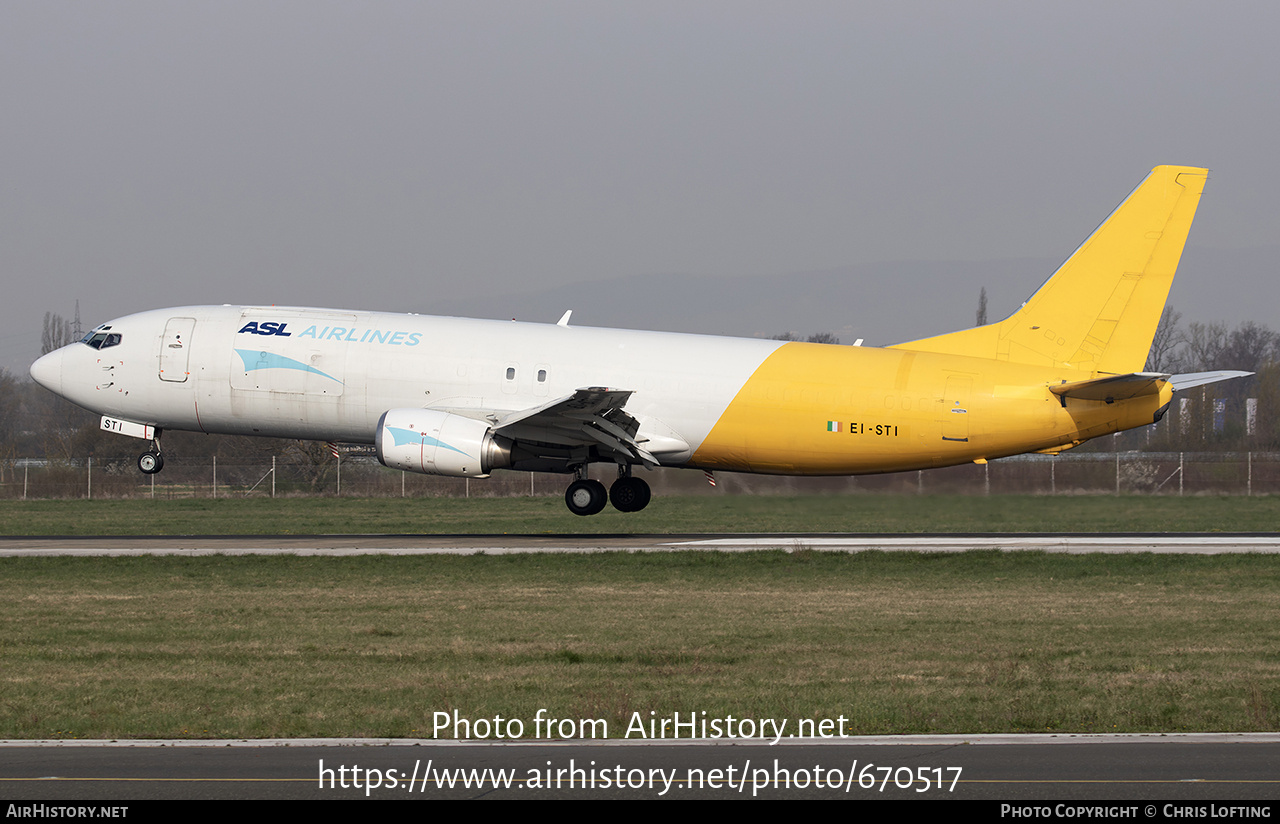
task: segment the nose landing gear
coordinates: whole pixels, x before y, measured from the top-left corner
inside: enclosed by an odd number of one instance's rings
[[[152,448],[138,457],[137,464],[139,470],[143,473],[149,475],[159,473],[165,464],[161,453],[159,437],[153,440]]]
[[[153,474],[157,473],[163,468],[164,462],[161,453],[150,451],[140,455],[137,462],[139,470],[145,474]]]

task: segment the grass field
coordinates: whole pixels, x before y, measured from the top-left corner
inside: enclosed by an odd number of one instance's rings
[[[848,733],[1274,730],[1280,723],[1280,561],[1273,556],[1068,556],[1034,553],[832,554],[799,552],[430,557],[11,558],[1,561],[0,738],[431,736],[434,711],[457,712],[465,719],[518,718],[530,726],[539,708],[558,718],[604,719],[618,738],[633,714],[669,716],[674,712],[784,720],[845,718]]]
[[[2,738],[255,737],[361,736],[431,737],[434,712],[474,719],[521,718],[529,738],[539,708],[558,718],[603,719],[618,738],[630,719],[693,713],[790,721],[844,718],[847,733],[1275,730],[1280,724],[1280,559],[1275,556],[1070,556],[1035,553],[821,553],[803,549],[791,552],[483,556],[23,558],[0,559],[0,732]],[[1280,500],[1271,498],[859,496],[795,498],[730,496],[656,500],[643,514],[575,518],[555,499],[330,499],[6,502],[0,505],[3,534],[208,534],[796,531],[1271,531]]]
[[[0,535],[291,534],[554,533],[839,532],[1155,532],[1274,531],[1280,528],[1280,496],[937,496],[863,494],[784,497],[734,495],[656,498],[644,512],[627,514],[608,508],[600,515],[584,518],[570,514],[560,498],[331,498],[0,501]]]

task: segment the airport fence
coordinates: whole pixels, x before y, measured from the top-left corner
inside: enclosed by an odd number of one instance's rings
[[[871,476],[820,478],[783,477],[717,472],[713,488],[702,472],[672,469],[636,470],[652,485],[655,495],[720,494],[1039,494],[1280,495],[1280,452],[1134,452],[1026,455],[963,466]],[[167,457],[162,473],[143,476],[131,460],[96,461],[92,458],[63,462],[32,458],[0,461],[0,499],[340,496],[361,497],[479,497],[562,496],[570,476],[497,470],[489,479],[444,478],[386,469],[368,455],[341,455],[317,463],[290,456],[265,457],[259,460]],[[607,465],[594,465],[592,475],[608,484],[617,473]]]

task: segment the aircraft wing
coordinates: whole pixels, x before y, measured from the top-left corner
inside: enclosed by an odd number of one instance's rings
[[[633,392],[602,387],[590,387],[577,390],[572,394],[531,409],[508,413],[495,421],[494,432],[515,440],[571,446],[596,446],[641,462],[648,466],[657,466],[659,462],[636,438],[640,422],[622,409]]]

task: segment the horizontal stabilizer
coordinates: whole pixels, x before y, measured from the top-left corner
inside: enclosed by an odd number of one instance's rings
[[[1165,382],[1171,384],[1175,392],[1215,382],[1249,376],[1255,373],[1235,370],[1219,370],[1215,371],[1173,375],[1158,373],[1130,373],[1083,381],[1063,383],[1049,387],[1050,391],[1061,398],[1071,398],[1083,400],[1112,402],[1159,394],[1161,388]]]
[[[1215,382],[1253,375],[1253,372],[1230,370],[1214,371],[1173,375],[1169,379],[1173,386],[1175,391],[1179,391],[1190,388]]]
[[[1119,400],[1127,400],[1148,395],[1158,395],[1164,382],[1170,379],[1170,375],[1159,373],[1130,373],[1091,380],[1065,383],[1048,387],[1050,391],[1062,398],[1071,398],[1081,400],[1113,402]]]

